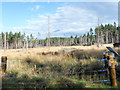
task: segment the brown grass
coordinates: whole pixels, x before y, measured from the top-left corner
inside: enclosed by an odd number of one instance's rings
[[[8,82],[19,83],[26,84],[26,82],[30,83],[31,82],[36,84],[35,88],[36,87],[44,88],[47,87],[71,87],[71,85],[74,87],[87,87],[86,85],[80,84],[79,79],[80,79],[79,77],[81,70],[88,71],[86,70],[91,70],[97,67],[95,66],[100,64],[95,62],[98,57],[102,57],[103,53],[106,49],[106,45],[103,46],[99,48],[95,46],[84,46],[86,47],[80,46],[68,46],[62,47],[64,46],[58,47],[49,47],[51,48],[46,47],[36,48],[30,49],[29,48],[27,52],[26,49],[20,49],[14,50],[16,49],[6,50],[7,51],[2,50],[2,55],[6,55],[8,58],[7,77],[2,81],[6,83]],[[20,84],[20,85],[16,84],[19,85],[15,87],[25,87],[23,86]],[[74,78],[74,80],[70,77],[77,77],[77,79]],[[26,87],[30,87],[31,86],[30,84]],[[89,68],[85,68],[89,66],[91,67]],[[35,64],[36,66],[36,71],[35,68]],[[113,45],[108,45],[111,46]]]

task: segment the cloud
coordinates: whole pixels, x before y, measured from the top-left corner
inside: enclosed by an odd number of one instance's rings
[[[41,6],[37,5],[33,7],[32,6],[31,11],[37,10],[35,11],[38,11],[40,7]]]
[[[2,0],[2,2],[118,2],[120,0]]]
[[[59,32],[61,30],[56,30],[53,32]]]
[[[61,30],[62,31],[58,33],[60,33],[63,34],[61,33],[73,32],[77,34],[79,32],[85,32],[89,31],[89,28],[96,24],[97,25],[96,23],[97,17],[95,13],[89,10],[88,10],[81,8],[74,7],[68,6],[63,6],[65,7],[60,7],[57,9],[57,13],[53,16],[50,18],[54,19],[50,22],[52,22],[51,28],[54,29],[56,28]]]
[[[67,6],[58,7],[56,11],[57,12],[53,14],[49,14],[50,18],[50,29],[51,37],[56,36],[54,37],[64,36],[65,33],[68,36],[75,35],[77,34],[78,36],[88,32],[89,31],[91,27],[96,27],[98,22],[97,19],[98,21],[98,14],[97,12],[99,11],[95,10],[95,11],[87,9],[80,7],[65,5]],[[21,30],[25,32],[33,33],[34,35],[35,36],[36,36],[35,33],[36,35],[39,31],[42,36],[40,37],[43,38],[47,37],[48,27],[48,16],[46,15],[38,14],[38,16],[36,20],[26,20],[26,21],[28,25],[29,26],[19,27],[13,27],[14,31],[15,29],[17,30]],[[109,22],[108,17],[110,16],[107,16],[103,19],[105,19],[103,23],[104,23],[108,22],[113,23],[114,19],[111,19]],[[36,10],[40,8],[39,6],[36,6]]]
[[[38,14],[38,17],[42,19],[47,19],[48,17],[44,15]]]
[[[36,7],[36,10],[39,10],[40,6],[38,5],[36,5],[35,9]]]
[[[34,9],[35,8],[31,8],[32,12]]]

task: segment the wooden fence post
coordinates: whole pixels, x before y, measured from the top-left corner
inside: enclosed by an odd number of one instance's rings
[[[116,72],[115,69],[115,61],[113,60],[114,56],[114,55],[111,51],[108,57],[109,60],[108,61],[109,70],[110,74],[110,78],[111,86],[117,87]]]
[[[2,55],[1,60],[2,58],[1,63],[2,75],[3,78],[5,76],[5,74],[7,67],[7,56],[3,56]]]
[[[34,65],[34,71],[36,74],[36,65]]]
[[[107,69],[107,73],[106,76],[108,79],[109,75],[108,64],[107,57],[109,56],[107,51],[106,53],[105,51],[104,58],[105,60],[106,58],[105,63],[105,69]]]

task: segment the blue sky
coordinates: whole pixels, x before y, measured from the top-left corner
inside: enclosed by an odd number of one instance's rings
[[[107,23],[113,24],[114,20],[117,24],[118,14],[118,3],[116,2],[73,2],[67,2],[69,3],[63,2],[20,2],[3,2],[2,5],[2,20],[3,30],[1,31],[6,31],[11,32],[9,31],[17,32],[21,31],[20,32],[28,34],[32,33],[35,36],[37,36],[38,31],[40,34],[39,38],[44,38],[47,36],[48,26],[47,28],[48,22],[48,16],[50,16],[50,33],[51,37],[55,37],[64,36],[68,37],[72,35],[74,36],[77,34],[78,36],[88,32],[91,27],[93,28],[97,26],[98,21],[97,21],[99,16],[100,20],[100,24],[109,24]]]

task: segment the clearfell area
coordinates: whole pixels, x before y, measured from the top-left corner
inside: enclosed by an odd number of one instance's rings
[[[100,66],[104,66],[104,62],[101,62],[97,59],[102,58],[103,58],[103,52],[107,50],[105,47],[109,45],[104,45],[98,48],[97,46],[81,46],[55,47],[45,47],[29,49],[28,50],[24,49],[18,49],[2,50],[2,54],[3,56],[6,55],[8,59],[7,60],[7,70],[4,78],[3,79],[3,88],[7,88],[5,87],[11,88],[15,87],[16,88],[25,88],[23,87],[30,88],[40,88],[38,89],[47,88],[99,88],[112,88],[112,86],[110,86],[110,82],[102,82],[102,80],[104,80],[108,79],[108,78],[104,76],[99,76],[102,74],[106,74],[103,72],[104,73],[92,72],[88,72],[91,71],[96,71],[101,69]],[[117,72],[120,70],[118,60],[115,60],[115,64],[118,65],[117,68]],[[116,51],[119,51],[118,47],[117,49],[116,47]],[[111,44],[108,46],[112,46]],[[119,73],[117,76],[119,77]]]

